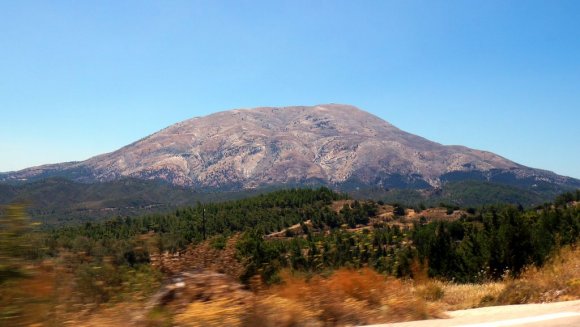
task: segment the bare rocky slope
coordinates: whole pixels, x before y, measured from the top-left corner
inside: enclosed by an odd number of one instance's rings
[[[270,107],[224,111],[204,117],[190,119],[173,125],[113,152],[97,156],[84,161],[40,166],[0,175],[0,181],[18,181],[60,176],[83,182],[111,181],[126,177],[161,180],[177,185],[199,189],[247,189],[269,185],[315,183],[331,185],[363,185],[387,188],[425,188],[438,187],[447,181],[471,179],[500,182],[528,187],[546,184],[572,188],[580,186],[580,180],[557,175],[551,172],[526,167],[489,152],[476,150],[461,146],[445,146],[403,131],[375,116],[350,105],[328,104],[315,106],[303,106],[276,108]]]

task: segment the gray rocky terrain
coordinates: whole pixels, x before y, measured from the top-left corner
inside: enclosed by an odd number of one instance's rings
[[[76,181],[89,182],[109,181],[127,177],[162,180],[172,184],[200,189],[218,189],[223,188],[246,189],[268,185],[314,183],[333,185],[359,184],[387,188],[396,187],[426,188],[439,186],[447,180],[473,179],[497,181],[534,187],[539,182],[580,188],[580,181],[542,170],[529,168],[492,153],[459,146],[445,146],[403,131],[375,116],[350,105],[326,104],[327,105],[286,107],[278,108],[268,107],[232,110],[190,119],[173,125],[113,152],[97,156],[84,161],[41,166],[1,175],[0,181],[31,180],[54,176],[63,176]]]

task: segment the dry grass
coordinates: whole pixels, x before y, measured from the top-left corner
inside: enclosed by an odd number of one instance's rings
[[[548,264],[540,268],[530,268],[523,273],[519,279],[477,284],[459,284],[434,280],[427,277],[426,267],[414,264],[413,269],[414,282],[409,282],[385,277],[369,269],[364,269],[360,271],[340,270],[327,278],[315,277],[309,280],[288,274],[284,276],[284,284],[265,291],[270,296],[259,296],[249,321],[254,321],[256,326],[327,325],[347,325],[379,323],[420,319],[442,316],[443,310],[457,310],[502,304],[525,303],[570,300],[580,298],[580,253],[576,246],[562,249]]]
[[[202,302],[193,302],[188,305],[185,311],[175,316],[174,322],[181,326],[238,326],[242,325],[246,310],[245,306],[231,299],[225,298],[220,298],[212,301]]]
[[[530,267],[517,279],[507,281],[505,289],[498,297],[498,303],[503,304],[513,304],[547,302],[562,301],[580,299],[580,251],[577,245],[573,247],[565,247],[546,264],[542,268]]]
[[[442,316],[437,307],[418,297],[413,291],[412,283],[383,276],[370,269],[363,269],[359,271],[342,269],[326,278],[319,276],[308,279],[303,276],[294,276],[289,273],[283,274],[284,284],[266,288],[255,286],[259,291],[255,294],[240,298],[226,294],[211,298],[209,301],[193,301],[182,311],[176,315],[173,321],[182,326],[342,326],[415,320]]]
[[[546,264],[542,267],[529,267],[518,279],[509,279],[498,282],[490,282],[479,284],[459,284],[419,278],[415,288],[416,294],[429,301],[439,304],[443,310],[459,310],[493,305],[535,303],[573,300],[580,299],[580,251],[577,245],[572,247],[565,247]],[[441,297],[433,296],[440,293]]]
[[[414,292],[421,298],[427,301],[437,304],[441,309],[446,311],[459,310],[491,305],[503,290],[505,287],[504,283],[498,282],[490,282],[478,284],[461,284],[445,281],[436,280],[428,277],[428,269],[427,265],[422,265],[416,260],[411,266],[414,279]]]
[[[501,282],[492,282],[481,284],[457,284],[449,282],[434,281],[433,283],[439,287],[442,291],[443,295],[438,301],[444,309],[449,311],[467,309],[491,305],[494,303],[497,298],[505,288],[505,284]]]
[[[275,286],[266,291],[265,299],[258,300],[258,310],[254,310],[254,315],[251,320],[257,322],[265,322],[277,320],[275,324],[264,323],[265,326],[274,325],[284,326],[299,325],[347,325],[366,324],[423,319],[441,316],[440,311],[413,293],[411,284],[397,279],[385,277],[370,269],[363,269],[359,271],[343,269],[336,272],[327,278],[316,276],[309,280],[287,274],[283,277],[284,285]],[[287,307],[299,314],[288,314],[289,320],[281,321],[280,313],[284,312]]]

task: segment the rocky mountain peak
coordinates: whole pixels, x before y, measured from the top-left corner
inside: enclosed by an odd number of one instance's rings
[[[471,178],[492,180],[498,177],[531,185],[537,181],[564,184],[574,180],[551,173],[525,167],[492,153],[456,146],[445,146],[403,131],[385,121],[354,106],[338,104],[324,104],[313,106],[265,107],[225,111],[180,122],[111,153],[100,155],[82,162],[36,167],[3,176],[3,180],[37,178],[48,176],[63,176],[87,182],[108,181],[126,177],[163,180],[178,185],[196,188],[253,188],[267,185],[317,183],[334,185],[355,184],[383,187],[412,187],[416,188],[435,187],[449,179]]]

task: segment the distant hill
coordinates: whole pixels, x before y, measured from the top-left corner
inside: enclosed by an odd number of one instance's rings
[[[134,216],[158,212],[167,212],[179,207],[195,205],[199,202],[204,203],[240,199],[288,187],[274,186],[250,190],[211,192],[207,191],[197,192],[188,188],[176,186],[157,181],[147,181],[136,179],[124,179],[108,182],[85,184],[62,178],[49,178],[41,181],[13,185],[0,183],[0,205],[11,203],[25,203],[32,218],[50,225],[66,224],[97,220],[114,216]],[[557,194],[550,192],[536,192],[509,185],[477,181],[448,182],[441,189],[401,189],[363,188],[342,190],[355,198],[380,200],[386,203],[399,203],[411,206],[417,206],[421,204],[428,206],[437,206],[441,203],[463,207],[475,207],[503,203],[521,204],[526,207],[542,204],[553,200]]]
[[[530,207],[553,201],[555,197],[559,194],[559,187],[552,190],[543,189],[539,190],[521,188],[516,186],[484,181],[470,180],[463,181],[449,182],[443,185],[442,188],[421,190],[413,189],[395,189],[387,190],[376,188],[362,188],[348,192],[354,197],[358,199],[365,199],[370,198],[376,200],[380,200],[386,203],[398,203],[410,206],[417,206],[421,204],[428,206],[436,206],[442,204],[464,207],[478,207],[487,205],[508,204],[520,204],[525,207]]]
[[[156,212],[165,212],[177,207],[194,205],[198,202],[208,202],[243,198],[260,192],[194,192],[193,190],[156,181],[149,181],[127,178],[115,181],[88,184],[76,182],[62,178],[50,178],[39,181],[13,185],[7,184],[0,184],[0,204],[17,203],[27,204],[29,213],[34,219],[50,224],[64,224],[72,222],[76,223],[114,216],[133,216]]]
[[[216,113],[205,117],[191,119],[175,124],[111,153],[100,155],[84,161],[41,166],[0,175],[0,182],[32,181],[50,177],[62,177],[85,183],[116,181],[128,177],[145,180],[157,180],[196,190],[245,190],[275,185],[296,184],[324,184],[338,188],[363,187],[426,189],[441,187],[448,182],[471,180],[501,183],[527,189],[559,188],[563,190],[580,187],[579,180],[524,166],[492,153],[459,146],[445,146],[403,131],[375,116],[350,105],[329,104],[307,107],[262,108],[234,110]]]

